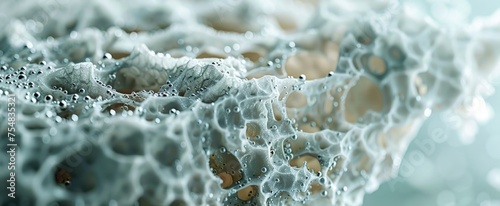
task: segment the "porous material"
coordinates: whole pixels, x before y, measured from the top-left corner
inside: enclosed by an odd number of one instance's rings
[[[488,89],[488,79],[499,72],[500,24],[497,15],[462,28],[446,28],[408,7],[389,0],[345,1],[190,0],[163,2],[151,0],[117,1],[72,1],[68,3],[48,0],[25,3],[2,1],[0,8],[12,8],[2,13],[4,28],[0,33],[0,142],[3,148],[7,143],[7,94],[16,94],[16,137],[18,141],[16,199],[0,197],[0,205],[96,205],[136,205],[145,206],[170,205],[361,205],[364,193],[376,190],[379,184],[394,175],[408,145],[424,120],[435,110],[447,110],[459,113],[471,125],[475,125],[474,115],[469,111]],[[7,179],[6,164],[1,161],[0,179]],[[7,159],[7,153],[1,152],[1,160]],[[3,192],[7,182],[0,181]]]

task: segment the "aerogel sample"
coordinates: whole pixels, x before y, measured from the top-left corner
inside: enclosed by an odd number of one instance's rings
[[[489,114],[488,105],[482,98],[492,92],[489,82],[500,70],[500,13],[468,24],[448,24],[436,21],[408,5],[389,0],[272,0],[184,0],[163,2],[155,0],[4,1],[0,2],[0,68],[0,141],[2,146],[0,178],[1,206],[63,206],[248,205],[361,205],[365,193],[375,191],[380,183],[395,175],[404,153],[424,120],[437,110],[453,112],[466,120],[462,134],[467,138],[473,137],[475,124]],[[10,148],[15,150],[15,169],[6,169],[12,160]]]

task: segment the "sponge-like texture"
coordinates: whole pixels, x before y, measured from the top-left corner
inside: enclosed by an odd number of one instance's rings
[[[455,109],[467,119],[472,102],[480,101],[489,77],[497,73],[500,48],[500,23],[494,17],[477,22],[466,29],[446,28],[392,1],[270,1],[260,0],[200,1],[194,0],[165,2],[136,0],[128,1],[75,1],[70,5],[58,1],[16,5],[4,13],[6,28],[0,32],[0,143],[4,149],[7,140],[7,94],[16,94],[16,116],[17,166],[16,198],[0,198],[0,205],[111,205],[333,205],[360,205],[366,191],[374,191],[380,183],[393,175],[406,148],[421,124],[435,110]],[[7,179],[6,161],[8,153],[1,152],[0,179]],[[0,181],[1,194],[7,194],[5,181]],[[14,1],[4,1],[1,7],[12,5]]]

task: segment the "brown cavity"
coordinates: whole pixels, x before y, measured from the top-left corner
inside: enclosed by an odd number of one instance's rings
[[[324,47],[324,51],[322,53],[318,52],[299,51],[298,53],[293,56],[289,57],[285,63],[285,69],[288,75],[297,78],[302,74],[306,75],[308,79],[315,79],[322,78],[327,76],[329,72],[333,71],[338,59],[338,45],[333,42],[327,42]]]
[[[265,55],[258,52],[249,51],[247,52],[242,53],[242,56],[247,59],[248,59],[253,62],[257,62]]]
[[[288,96],[286,101],[285,104],[287,108],[302,108],[306,106],[307,104],[307,100],[306,96],[302,93],[297,91],[294,91]]]
[[[59,184],[67,186],[71,183],[71,174],[66,170],[61,168],[57,168],[56,172],[55,173],[55,180],[57,184]]]
[[[225,56],[221,55],[214,54],[209,52],[203,52],[199,54],[198,55],[196,58],[201,58],[199,59],[208,58],[214,58],[221,59],[226,58]]]
[[[223,153],[217,152],[210,155],[209,160],[209,165],[213,173],[219,177],[222,181],[221,186],[223,188],[228,188],[238,181],[243,178],[243,174],[241,170],[241,165],[237,158],[233,154],[229,153]]]
[[[291,166],[301,168],[305,162],[308,170],[312,170],[315,173],[319,173],[317,172],[321,171],[321,165],[318,159],[315,157],[311,155],[303,155],[295,157],[289,161],[290,165]]]
[[[250,139],[254,139],[258,136],[260,135],[260,127],[257,123],[253,123],[251,122],[246,124],[246,137]]]
[[[380,75],[384,74],[386,71],[387,70],[385,61],[381,58],[377,56],[370,56],[368,60],[368,66],[370,71],[375,74]]]
[[[242,189],[237,192],[237,195],[240,200],[246,201],[250,200],[257,195],[258,189],[256,186],[248,186]]]
[[[360,117],[364,116],[366,112],[370,110],[378,112],[382,111],[383,107],[383,98],[382,93],[374,82],[363,75],[356,83],[348,92],[345,103],[345,120],[352,123],[356,122]]]

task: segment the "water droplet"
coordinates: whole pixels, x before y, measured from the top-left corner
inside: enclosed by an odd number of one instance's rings
[[[49,129],[49,135],[53,136],[57,135],[57,131],[58,132],[56,128],[53,127]]]
[[[74,39],[77,38],[78,34],[76,31],[72,31],[70,34],[70,38]]]
[[[103,59],[112,59],[112,55],[109,53],[105,53],[103,57]]]
[[[251,39],[252,39],[254,35],[253,33],[254,32],[249,31],[245,32],[244,36],[246,37],[244,38]]]
[[[232,48],[234,49],[232,50],[238,51],[240,49],[240,45],[238,44],[233,44]]]
[[[303,80],[301,81],[306,80],[306,75],[302,74],[299,76],[299,80]]]
[[[220,153],[225,153],[227,151],[225,147],[221,147],[220,149]]]
[[[178,172],[182,171],[183,168],[179,160],[176,160],[175,165],[176,163],[176,169]]]
[[[63,100],[59,102],[59,105],[62,109],[66,109],[67,107],[67,102],[64,100]]]
[[[424,112],[424,114],[427,118],[428,117],[432,114],[432,110],[430,108],[426,108]]]
[[[76,120],[77,122],[79,118],[78,115],[74,114],[72,114],[71,119],[76,122]]]

